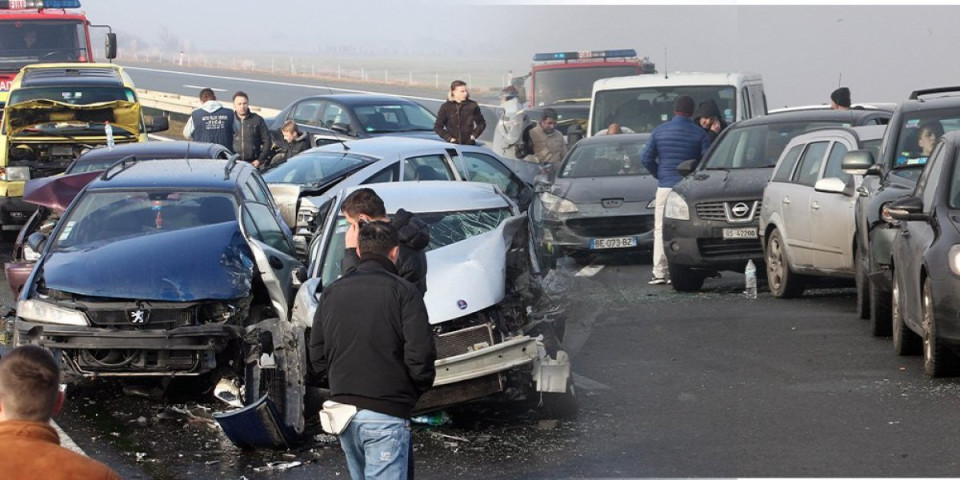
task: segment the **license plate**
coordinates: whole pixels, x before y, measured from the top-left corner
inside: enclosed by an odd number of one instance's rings
[[[597,249],[620,248],[633,247],[637,246],[637,236],[630,236],[628,237],[605,238],[597,239],[591,239],[590,248],[593,249]]]
[[[747,228],[723,228],[722,235],[724,239],[754,239],[758,238],[757,228],[753,227]]]

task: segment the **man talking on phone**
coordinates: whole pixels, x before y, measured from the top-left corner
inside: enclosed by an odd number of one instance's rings
[[[357,253],[358,239],[358,232],[363,224],[376,221],[389,223],[398,231],[399,251],[396,266],[399,276],[415,285],[421,294],[425,294],[426,290],[427,263],[424,249],[429,244],[430,236],[428,227],[411,213],[400,208],[393,219],[387,216],[383,201],[371,188],[361,188],[350,193],[344,200],[341,209],[350,226],[346,232],[345,241],[346,252],[341,262],[341,271],[343,276],[355,269],[359,263],[360,259]]]

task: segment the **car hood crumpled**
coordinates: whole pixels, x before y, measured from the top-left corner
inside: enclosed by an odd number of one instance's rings
[[[250,294],[254,269],[251,251],[241,233],[237,222],[224,222],[216,224],[124,239],[90,248],[49,253],[38,267],[47,288],[80,295],[124,299],[180,302],[204,300],[227,300],[245,297]]]
[[[112,126],[126,131],[133,135],[137,135],[140,130],[141,112],[139,103],[119,100],[115,101],[81,105],[72,104],[43,99],[38,99],[5,106],[4,115],[8,119],[5,123],[5,133],[9,136],[15,136],[32,126],[44,123],[73,122],[84,122],[96,119],[95,123],[101,123],[105,119],[109,119]]]
[[[424,297],[430,324],[437,324],[468,315],[496,304],[503,300],[505,293],[506,265],[507,252],[518,229],[526,226],[526,213],[504,221],[495,229],[459,242],[427,252],[428,273],[427,278],[427,291]]]
[[[33,204],[49,208],[55,212],[62,213],[85,186],[102,173],[100,170],[75,174],[43,177],[28,180],[24,186],[23,201]]]
[[[733,199],[754,198],[758,199],[762,198],[764,189],[773,174],[773,168],[747,168],[749,169],[715,170],[697,170],[673,187],[674,191],[682,195],[688,201],[714,200],[719,201]]]

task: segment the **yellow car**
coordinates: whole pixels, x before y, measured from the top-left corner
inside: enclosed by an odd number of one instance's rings
[[[0,232],[8,236],[16,233],[36,207],[22,201],[24,182],[29,179],[59,174],[84,151],[104,145],[147,141],[147,133],[166,130],[169,122],[163,117],[144,116],[131,79],[120,66],[109,64],[94,64],[62,63],[29,65],[22,68],[11,84],[9,99],[0,122]]]

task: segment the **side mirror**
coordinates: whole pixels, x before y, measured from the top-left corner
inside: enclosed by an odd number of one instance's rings
[[[887,204],[883,208],[883,215],[884,219],[890,218],[894,220],[911,221],[926,220],[929,216],[923,212],[923,202],[921,198],[911,196],[898,199]]]
[[[544,174],[538,174],[534,179],[534,191],[537,193],[543,193],[549,191],[551,184],[548,175]]]
[[[111,32],[106,34],[105,39],[105,55],[107,59],[112,60],[117,57],[117,39],[116,34]]]
[[[43,244],[46,239],[46,235],[41,232],[37,231],[29,235],[26,241],[27,245],[35,252],[39,253],[41,250]]]
[[[144,115],[144,121],[147,133],[152,133],[156,132],[165,131],[169,129],[169,121],[166,117],[158,115]]]
[[[344,123],[335,123],[330,126],[331,130],[350,136],[356,136],[356,135],[351,125]]]
[[[699,161],[695,159],[691,159],[682,162],[678,165],[676,169],[682,176],[686,176],[695,170],[699,162]]]
[[[878,176],[878,177],[883,175],[883,170],[879,164],[873,164],[866,169],[864,176]]]
[[[842,180],[836,177],[830,177],[828,178],[822,178],[817,181],[814,186],[815,191],[829,193],[845,193],[846,189],[846,183]]]
[[[844,172],[853,175],[865,175],[870,167],[874,165],[874,159],[872,153],[866,150],[854,150],[846,153],[843,157],[841,162],[842,168]]]

